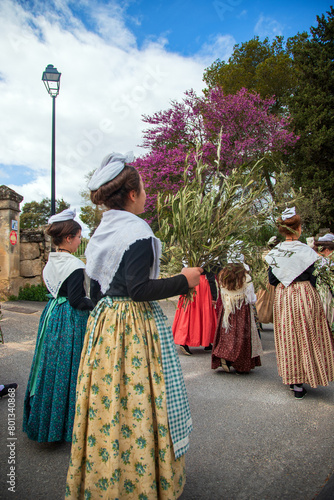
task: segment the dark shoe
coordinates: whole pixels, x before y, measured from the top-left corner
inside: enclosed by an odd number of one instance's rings
[[[229,373],[230,371],[230,369],[228,363],[225,359],[221,359],[221,366],[224,371]]]
[[[293,391],[294,391],[294,384],[290,384],[290,390]]]
[[[19,385],[15,383],[11,383],[11,384],[4,385],[4,387],[0,392],[0,398],[5,397],[3,396],[8,396],[8,393],[10,389],[16,390],[18,386]]]
[[[237,371],[236,369],[236,373],[239,375],[246,375],[250,373],[249,371],[244,371],[246,372]]]
[[[192,353],[189,348],[188,345],[180,345],[180,349],[182,352],[184,354],[189,356],[193,354]]]
[[[213,347],[211,343],[209,346],[204,347],[204,351],[212,351],[212,347]]]
[[[302,387],[302,391],[298,391],[294,390],[294,394],[295,398],[299,400],[302,399],[303,399],[307,392],[304,387],[303,389]]]

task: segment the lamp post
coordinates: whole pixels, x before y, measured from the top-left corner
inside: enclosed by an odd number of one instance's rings
[[[60,83],[60,77],[61,75],[53,65],[49,64],[44,71],[42,76],[42,80],[49,94],[52,98],[52,141],[51,164],[51,215],[55,214],[55,208],[56,203],[55,198],[55,100],[59,93]]]

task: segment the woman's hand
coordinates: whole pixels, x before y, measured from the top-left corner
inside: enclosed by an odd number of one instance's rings
[[[200,267],[194,267],[192,268],[183,268],[181,272],[181,274],[185,275],[186,279],[187,279],[189,288],[193,288],[199,284],[200,280],[200,276],[203,272],[203,269]]]

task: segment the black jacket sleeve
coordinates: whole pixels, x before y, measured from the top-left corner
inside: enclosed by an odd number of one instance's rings
[[[144,301],[159,300],[178,295],[187,293],[189,288],[187,280],[185,276],[181,274],[170,278],[162,279],[150,279],[149,275],[151,266],[153,262],[153,252],[151,238],[137,241],[125,252],[120,266],[106,294],[113,296],[122,295],[127,295],[135,301]]]
[[[99,283],[96,280],[92,279],[90,281],[90,298],[92,301],[94,305],[96,305],[103,295],[102,295]]]
[[[268,272],[268,276],[270,285],[272,285],[276,287],[280,282],[273,273],[271,267],[269,267]]]
[[[60,289],[59,294],[67,297],[71,306],[76,309],[81,310],[91,310],[95,307],[93,303],[87,296],[84,287],[84,273],[83,269],[77,269],[64,281]]]

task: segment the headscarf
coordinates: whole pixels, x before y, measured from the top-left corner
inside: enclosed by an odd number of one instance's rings
[[[130,163],[134,160],[134,156],[132,150],[124,155],[120,153],[112,153],[107,155],[102,161],[101,166],[96,169],[88,185],[89,191],[94,191],[103,185],[115,178],[124,168],[126,164]]]
[[[292,217],[295,215],[296,215],[296,211],[295,207],[290,207],[292,208],[286,208],[283,212],[281,217],[283,221]]]
[[[318,241],[325,242],[333,242],[334,240],[334,235],[330,233],[328,233],[323,236],[318,238]]]
[[[70,208],[68,208],[57,214],[53,215],[49,218],[48,223],[51,224],[55,222],[60,222],[68,220],[72,220],[75,218],[76,214],[76,210],[75,207],[72,211]]]

